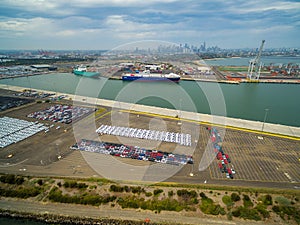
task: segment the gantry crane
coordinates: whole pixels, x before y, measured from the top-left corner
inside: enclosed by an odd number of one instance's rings
[[[259,79],[262,65],[260,61],[261,56],[263,47],[265,42],[265,40],[262,40],[262,42],[259,51],[257,55],[253,60],[252,58],[249,62],[249,66],[248,69],[247,78],[250,80],[257,80]]]

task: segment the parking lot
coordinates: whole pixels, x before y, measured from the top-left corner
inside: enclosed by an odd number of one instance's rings
[[[3,148],[15,143],[19,142],[32,136],[37,133],[46,129],[47,129],[47,127],[37,122],[27,122],[29,121],[8,117],[0,117],[0,148]]]
[[[30,99],[29,99],[13,97],[4,96],[0,96],[0,112],[8,109],[20,106],[29,103],[34,101]]]
[[[230,162],[227,167],[233,169],[235,173],[232,180],[237,181],[241,180],[245,181],[272,182],[300,182],[300,176],[299,172],[300,166],[299,162],[300,152],[300,146],[298,141],[269,136],[264,136],[263,139],[259,139],[257,134],[226,129],[225,137],[222,143],[222,147],[224,154],[230,158]],[[196,148],[193,154],[194,163],[193,168],[189,165],[185,167],[176,175],[177,179],[187,177],[191,170],[193,171],[194,175],[202,180],[204,179],[227,180],[226,173],[221,172],[219,166],[220,161],[215,156],[215,159],[208,168],[209,176],[205,172],[199,172],[198,167],[200,160],[203,156],[203,153],[206,148],[211,136],[206,126],[201,126],[191,123],[189,125],[192,132],[192,143],[197,142]],[[138,123],[138,127],[147,127],[153,117],[145,115],[140,115],[130,114],[129,119],[130,123],[135,127]],[[177,120],[171,119],[164,119],[168,125],[168,130],[174,132],[178,132],[180,128],[177,123]],[[170,151],[176,147],[176,143],[166,143],[162,142],[158,145],[160,149],[166,149]],[[107,124],[112,117],[110,113],[96,122],[100,126],[102,123]],[[103,135],[100,139],[119,141],[111,135]],[[144,145],[151,145],[149,140],[143,140],[137,139],[137,143],[144,143]],[[120,119],[120,125],[123,117],[127,117],[126,113],[112,112],[113,113],[119,113]],[[194,150],[190,147],[184,147],[184,151],[188,152]],[[199,137],[196,136],[195,130],[199,131]],[[155,147],[155,141],[151,144]],[[127,139],[130,144],[129,138],[125,138]]]
[[[270,136],[264,136],[263,139],[259,139],[257,135],[253,134],[230,130],[227,130],[223,144],[223,149],[230,155],[232,163],[236,172],[234,179],[244,180],[261,181],[288,182],[300,182],[300,172],[299,174],[300,164],[299,160],[300,154],[300,146],[299,142]],[[210,167],[210,169],[212,178],[219,179],[225,179],[225,174],[221,173],[218,167],[217,158]]]
[[[106,134],[120,136],[135,138],[145,139],[159,141],[169,142],[178,144],[186,146],[191,146],[191,135],[189,134],[177,133],[165,131],[152,130],[144,129],[140,129],[127,127],[111,126],[106,125],[102,124],[96,131],[97,133],[101,135]]]
[[[27,115],[27,117],[47,121],[55,122],[59,122],[68,124],[79,119],[81,117],[83,117],[92,112],[94,112],[92,108],[81,107],[77,106],[65,105],[57,104],[49,107],[41,111],[39,111],[33,112]]]
[[[168,118],[144,114],[125,112],[116,109],[111,112],[111,108],[102,107],[98,112],[93,112],[72,124],[58,123],[47,121],[38,121],[50,128],[48,133],[40,132],[25,140],[1,149],[0,154],[0,172],[8,172],[64,176],[99,176],[89,165],[79,151],[70,150],[71,146],[79,140],[75,137],[74,129],[77,125],[81,128],[76,134],[82,139],[122,144],[171,153],[175,151],[178,154],[192,155],[194,164],[183,165],[182,169],[172,177],[169,181],[181,182],[202,183],[207,180],[211,183],[226,183],[238,185],[243,182],[252,181],[256,184],[270,185],[275,182],[283,185],[294,182],[300,182],[299,166],[300,148],[300,142],[277,137],[265,136],[259,140],[257,134],[227,129],[221,145],[224,153],[229,155],[231,161],[230,165],[235,169],[234,179],[227,179],[226,174],[221,172],[219,168],[220,159],[215,158],[207,170],[200,172],[198,169],[200,161],[211,137],[210,133],[206,126],[184,121],[179,125],[177,118]],[[125,127],[147,130],[165,131],[171,133],[191,134],[191,146],[180,145],[174,142],[168,142],[149,139],[143,139],[132,137],[118,136],[106,134],[98,135],[95,130],[103,125]],[[26,117],[31,113],[44,110],[56,104],[54,103],[35,103],[20,107],[9,111],[0,113],[1,116],[7,116],[34,122],[38,119]],[[141,164],[139,160],[129,159],[125,162],[133,164]],[[60,104],[71,104],[73,103],[63,99]],[[193,178],[189,175],[193,171]],[[115,157],[124,161],[121,157]],[[8,158],[9,154],[14,157]],[[60,129],[56,129],[59,124]]]
[[[73,145],[70,149],[83,151],[103,154],[107,155],[111,155],[117,157],[133,159],[153,162],[169,164],[174,165],[178,165],[193,164],[193,160],[192,156],[181,154],[171,153],[165,152],[158,150],[152,150],[141,148],[138,146],[130,146],[122,144],[111,143],[94,141],[82,139]]]

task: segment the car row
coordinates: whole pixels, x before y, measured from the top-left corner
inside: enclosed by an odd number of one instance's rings
[[[28,103],[33,101],[34,100],[28,99],[13,97],[4,96],[0,96],[0,111],[3,111],[12,108],[20,106]]]
[[[226,178],[234,179],[233,175],[236,173],[232,164],[230,167],[231,160],[228,154],[225,153],[222,147],[222,139],[217,129],[213,127],[209,127],[208,130],[210,131],[210,135],[211,141],[213,145],[214,151],[216,155],[216,159],[219,160],[218,166],[221,172],[226,174]]]
[[[81,117],[90,113],[93,112],[93,109],[84,107],[65,105],[60,105],[58,104],[45,109],[45,110],[34,112],[27,115],[27,117],[31,118],[35,118],[41,120],[47,120],[53,122],[59,122],[68,124],[76,120]]]
[[[33,97],[34,98],[45,98],[55,95],[54,93],[39,92],[34,90],[30,90],[32,89],[28,90],[24,90],[23,92],[15,94],[17,96]]]
[[[126,127],[114,126],[106,125],[102,124],[96,131],[97,133],[101,135],[106,134],[118,136],[122,136],[129,137],[151,140],[168,142],[175,143],[186,146],[191,146],[191,135],[189,134],[178,133],[161,131],[154,130],[150,130],[134,128]]]
[[[181,154],[170,153],[157,150],[150,150],[138,147],[139,146],[132,146],[121,144],[94,141],[83,139],[71,146],[71,149],[76,150],[99,153],[109,155],[125,158],[155,162],[168,164],[177,165],[193,164],[193,160],[192,156]]]
[[[11,144],[16,143],[25,139],[43,130],[47,129],[47,127],[40,123],[36,122],[31,122],[14,118],[8,117],[1,117],[0,120],[0,148],[3,148]]]

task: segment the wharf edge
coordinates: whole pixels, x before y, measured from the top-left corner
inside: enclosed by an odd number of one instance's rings
[[[257,133],[260,135],[269,135],[278,136],[294,140],[300,141],[300,127],[288,126],[286,125],[267,123],[264,124],[264,129],[262,132],[261,130],[264,122],[247,120],[235,118],[198,113],[185,111],[180,111],[180,118],[178,118],[178,110],[172,109],[163,108],[152,106],[141,105],[132,103],[120,102],[112,100],[100,99],[92,97],[81,96],[72,94],[63,93],[55,92],[56,96],[64,95],[68,96],[68,99],[78,102],[87,103],[94,105],[98,105],[110,107],[115,108],[122,110],[128,110],[132,112],[147,113],[160,117],[171,119],[175,119],[192,122],[196,121],[205,125],[211,125],[233,129],[242,129],[245,131]],[[19,92],[27,88],[22,87],[0,84],[0,89],[7,89]],[[40,92],[52,92],[47,90],[33,89]]]

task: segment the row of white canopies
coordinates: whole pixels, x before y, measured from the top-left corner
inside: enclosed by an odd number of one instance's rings
[[[1,117],[0,120],[0,148],[3,148],[11,144],[16,143],[25,139],[43,130],[47,129],[47,127],[37,122],[31,122],[15,118],[7,117]]]
[[[178,133],[162,131],[133,128],[127,127],[114,126],[106,125],[103,124],[95,131],[99,134],[107,134],[111,135],[120,136],[130,137],[143,139],[160,141],[176,143],[186,146],[191,146],[191,136],[190,134]]]

